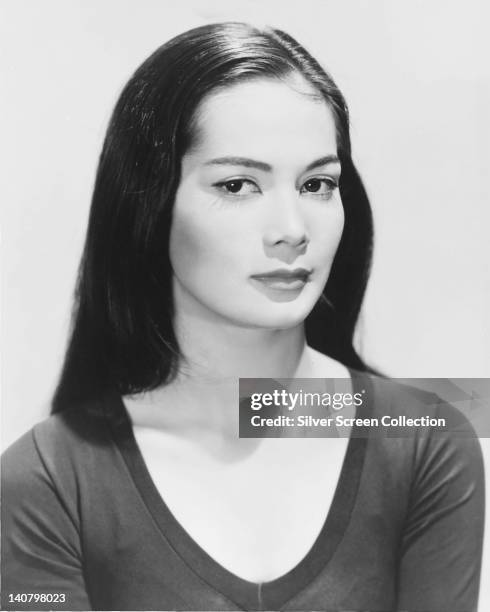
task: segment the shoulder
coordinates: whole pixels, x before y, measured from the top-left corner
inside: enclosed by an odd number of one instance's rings
[[[38,424],[11,445],[2,455],[2,529],[15,533],[47,530],[53,534],[57,531],[56,523],[63,525],[63,533],[73,535],[73,531],[98,512],[103,514],[109,506],[116,509],[122,492],[129,487],[123,458],[115,441],[114,427],[104,418],[92,416],[81,410],[69,410],[62,413],[51,416]]]
[[[367,386],[371,395],[372,414],[381,421],[382,417],[388,417],[389,422],[394,424],[382,430],[381,435],[394,454],[402,449],[409,455],[413,478],[419,483],[426,483],[432,479],[444,485],[458,482],[465,488],[473,486],[483,488],[484,474],[482,452],[477,434],[466,414],[434,392],[417,387],[417,379],[389,379],[366,374]]]
[[[3,452],[1,466],[2,486],[4,491],[14,491],[18,493],[23,489],[41,486],[54,486],[62,489],[75,480],[78,473],[86,467],[111,444],[110,431],[106,420],[89,415],[84,411],[73,409],[65,412],[49,416],[23,435]]]
[[[91,440],[95,443],[103,441],[107,436],[107,422],[103,419],[97,418],[80,409],[71,409],[64,412],[53,414],[38,423],[6,449],[2,456],[3,462],[9,462],[13,458],[17,459],[21,457],[22,453],[33,446],[41,453],[58,452],[64,449],[68,452],[73,452],[85,441]]]

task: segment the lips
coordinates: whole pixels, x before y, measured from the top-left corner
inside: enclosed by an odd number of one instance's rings
[[[280,269],[260,274],[254,275],[251,277],[254,283],[269,294],[277,298],[279,295],[282,302],[286,299],[290,299],[301,291],[309,280],[311,271],[301,268],[297,268],[292,270],[284,269]]]
[[[293,281],[302,280],[300,281],[306,282],[311,274],[311,271],[303,268],[297,268],[292,270],[284,269],[279,269],[264,273],[253,275],[252,274],[252,278],[260,280],[270,280]]]

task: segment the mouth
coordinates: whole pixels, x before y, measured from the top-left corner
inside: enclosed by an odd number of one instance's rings
[[[291,291],[301,289],[310,280],[311,271],[303,268],[297,268],[292,270],[284,269],[280,269],[269,272],[253,275],[250,277],[254,280],[272,289],[287,290]]]

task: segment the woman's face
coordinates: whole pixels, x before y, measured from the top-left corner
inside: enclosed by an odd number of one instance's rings
[[[174,272],[173,287],[176,312],[246,327],[276,329],[292,327],[304,321],[318,299],[326,283],[343,230],[344,214],[338,186],[341,168],[337,156],[336,130],[332,114],[325,102],[304,93],[313,93],[305,82],[296,81],[291,84],[264,79],[234,85],[207,97],[198,109],[196,145],[183,158],[180,184],[176,195],[170,239],[170,257]]]

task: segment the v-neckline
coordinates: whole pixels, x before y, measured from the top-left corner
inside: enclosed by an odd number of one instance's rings
[[[327,565],[333,556],[347,529],[357,496],[367,444],[368,431],[365,427],[353,425],[334,495],[324,523],[316,539],[307,553],[294,567],[282,576],[267,582],[258,583],[247,581],[228,570],[207,553],[191,536],[171,512],[154,483],[135,438],[132,423],[121,397],[113,399],[119,403],[118,412],[124,411],[125,419],[112,427],[114,439],[126,464],[137,490],[163,536],[191,570],[216,591],[244,610],[279,609],[310,584]],[[357,408],[356,415],[365,418],[371,414],[371,382],[366,374],[349,368],[354,393],[365,389],[363,404]]]

